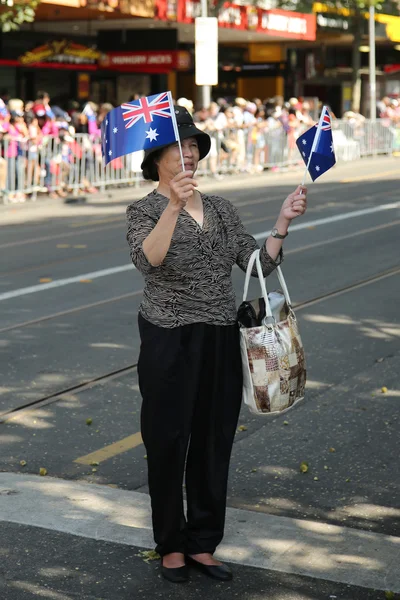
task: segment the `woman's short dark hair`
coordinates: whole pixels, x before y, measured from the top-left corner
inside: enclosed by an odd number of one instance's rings
[[[158,168],[157,170],[156,160],[161,156],[162,150],[158,150],[152,153],[146,162],[146,164],[142,170],[143,178],[146,180],[159,181]]]

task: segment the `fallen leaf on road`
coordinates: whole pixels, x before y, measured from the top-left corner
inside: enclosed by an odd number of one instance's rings
[[[21,460],[20,463],[20,465],[24,467],[25,465],[26,467],[27,462],[25,460]]]
[[[289,425],[289,422],[288,421],[284,421],[283,424],[284,425]]]
[[[138,554],[135,555],[143,559],[144,562],[148,563],[153,560],[157,560],[161,558],[159,554],[155,551],[153,550],[145,551],[141,550]]]
[[[92,418],[87,418],[86,420],[86,424],[89,425],[93,424],[92,423]]]
[[[385,591],[385,596],[386,600],[391,600],[395,598],[394,592],[390,591]]]
[[[387,387],[383,386],[381,389],[382,394],[383,393],[387,393],[388,390]]]
[[[318,477],[314,477],[314,481],[319,481],[319,478]]]
[[[40,476],[46,476],[48,471],[47,470],[46,468],[40,468],[39,472]]]
[[[309,469],[308,463],[304,461],[303,460],[300,464],[300,470],[302,473],[306,473]]]
[[[333,453],[336,452],[335,448],[331,447],[330,449],[329,447],[329,452]]]
[[[248,428],[246,428],[248,427],[244,425],[240,425],[238,428],[238,431],[247,431]]]
[[[94,467],[96,466],[99,466],[99,462],[96,462],[94,461],[89,464]]]

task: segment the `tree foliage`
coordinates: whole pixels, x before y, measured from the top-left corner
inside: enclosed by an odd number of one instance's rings
[[[34,21],[36,8],[39,4],[40,0],[32,0],[24,1],[18,0],[10,6],[7,5],[4,10],[0,14],[0,30],[5,33],[8,32],[18,30],[23,23],[30,23]]]

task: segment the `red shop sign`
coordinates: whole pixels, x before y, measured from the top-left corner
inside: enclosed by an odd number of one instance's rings
[[[177,51],[143,51],[141,52],[109,52],[100,56],[99,63],[99,67],[105,69],[127,72],[157,73],[167,73],[177,68]]]
[[[312,41],[316,39],[316,15],[300,13],[278,9],[268,10],[261,9],[254,6],[243,6],[226,2],[219,14],[218,19],[220,27],[242,30],[254,31],[260,33],[265,33],[271,36],[289,39],[303,39]],[[193,23],[196,17],[201,16],[201,5],[199,0],[178,0],[177,21],[185,23]]]
[[[288,11],[278,9],[268,10],[258,9],[258,16],[257,31],[267,33],[272,36],[308,40],[312,41],[316,39],[316,14],[307,14]]]
[[[384,65],[383,69],[385,73],[392,73],[399,72],[400,70],[400,64],[387,64],[389,65]]]

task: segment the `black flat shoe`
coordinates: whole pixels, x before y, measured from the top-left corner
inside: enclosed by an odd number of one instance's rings
[[[176,583],[182,583],[188,581],[189,577],[188,570],[186,565],[176,568],[168,568],[162,565],[161,568],[161,573],[164,578],[171,582]]]
[[[189,556],[187,556],[187,562],[209,577],[222,581],[228,581],[232,580],[233,576],[231,569],[227,565],[223,564],[219,565],[207,565],[203,564]]]

